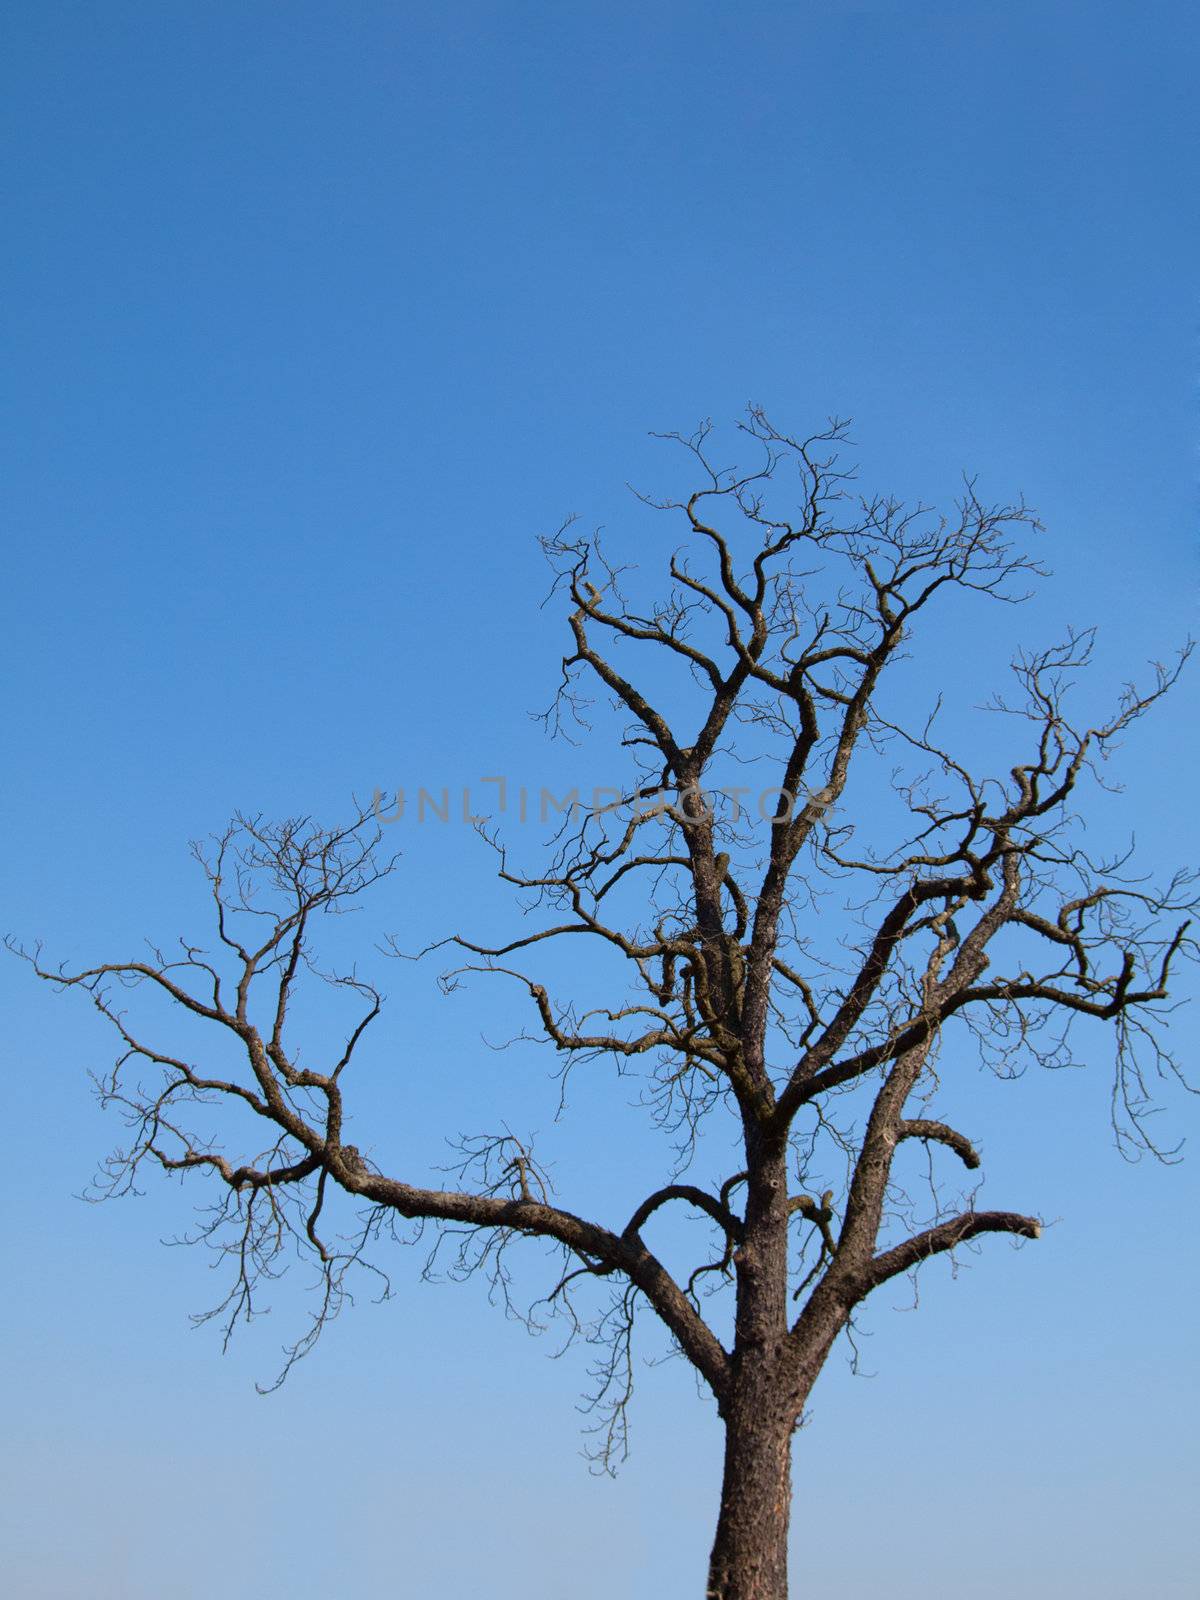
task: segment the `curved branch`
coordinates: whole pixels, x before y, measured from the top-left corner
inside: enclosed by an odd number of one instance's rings
[[[539,1201],[421,1189],[381,1175],[362,1172],[345,1185],[354,1193],[409,1218],[464,1223],[474,1226],[503,1229],[554,1239],[581,1256],[618,1269],[644,1294],[718,1399],[723,1397],[729,1377],[729,1356],[663,1265],[636,1236],[614,1234],[567,1211]]]
[[[743,1234],[742,1225],[724,1203],[698,1187],[684,1184],[673,1184],[658,1190],[639,1205],[623,1232],[623,1238],[638,1238],[642,1226],[657,1209],[674,1199],[687,1201],[710,1216],[730,1238],[740,1242]]]
[[[957,1154],[968,1169],[978,1169],[981,1164],[981,1158],[969,1139],[944,1123],[926,1118],[900,1121],[897,1131],[897,1139],[913,1138],[943,1143]]]
[[[987,1233],[1004,1233],[1029,1239],[1039,1239],[1043,1225],[1037,1218],[1009,1212],[967,1212],[939,1224],[874,1257],[864,1270],[857,1274],[852,1284],[856,1299],[861,1299],[891,1278],[913,1269],[932,1256],[951,1251],[964,1242]]]

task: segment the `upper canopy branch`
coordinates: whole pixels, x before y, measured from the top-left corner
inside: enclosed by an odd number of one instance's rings
[[[1012,599],[1012,579],[1038,569],[1007,542],[1012,527],[1036,523],[1024,505],[985,505],[968,482],[952,522],[883,498],[854,500],[835,454],[847,431],[840,422],[805,440],[783,434],[756,408],[743,427],[764,451],[760,467],[746,472],[726,472],[709,458],[707,426],[689,438],[669,435],[686,448],[704,479],[686,498],[649,502],[683,516],[693,544],[710,558],[712,576],[698,574],[687,555],[676,552],[668,563],[675,591],[647,612],[626,602],[620,575],[593,541],[561,531],[545,545],[570,599],[574,650],[564,659],[564,686],[579,668],[591,672],[633,717],[636,741],[647,740],[663,761],[664,821],[683,845],[621,857],[608,852],[602,882],[595,853],[582,849],[561,876],[532,880],[567,897],[577,924],[593,928],[643,970],[643,981],[661,998],[664,977],[647,978],[646,963],[685,963],[715,1037],[730,1027],[759,1040],[772,1013],[781,919],[799,854],[841,799],[880,681],[916,615],[950,584]],[[733,716],[779,729],[790,724],[780,755],[777,806],[769,837],[769,860],[756,892],[745,890],[730,867],[719,868],[718,817],[688,800],[702,793],[708,766]],[[932,884],[915,887],[882,931],[864,971],[827,1029],[818,1028],[808,987],[810,1043],[786,1112],[775,1108],[775,1088],[754,1059],[739,1059],[739,1099],[751,1114],[778,1122],[799,1104],[799,1080],[827,1066],[863,1016],[916,909],[939,892]],[[699,949],[692,949],[686,923],[652,941],[623,933],[582,903],[585,890],[597,901],[642,863],[681,871],[683,899],[691,898]],[[692,668],[701,697],[692,729],[685,733],[596,640],[603,633],[614,646],[661,645]],[[799,517],[786,518],[767,508],[767,489],[785,462],[797,468],[803,493]],[[493,958],[570,930],[557,924],[491,947],[464,940],[467,947]],[[820,572],[841,575],[834,602],[817,607],[809,598],[810,581]],[[740,555],[727,513],[756,535],[757,546]],[[975,896],[987,886],[987,869],[962,850]],[[728,883],[737,918],[731,931],[723,914],[721,882]]]
[[[919,839],[952,834],[944,850],[902,848],[896,859],[854,860],[827,839],[821,849],[840,872],[864,872],[879,881],[895,880],[901,891],[874,929],[856,972],[827,1021],[808,1020],[810,1040],[778,1102],[776,1118],[786,1124],[801,1105],[902,1055],[968,1006],[1031,1003],[1110,1021],[1165,998],[1173,960],[1183,951],[1192,952],[1187,915],[1197,907],[1196,877],[1179,873],[1163,892],[1133,886],[1094,867],[1083,853],[1054,843],[1069,819],[1065,811],[1093,747],[1104,745],[1165,693],[1180,670],[1157,668],[1155,684],[1147,693],[1129,689],[1109,722],[1073,734],[1061,710],[1063,665],[1087,659],[1078,640],[1017,664],[1038,727],[1036,759],[1013,767],[1009,792],[997,809],[985,804],[983,785],[926,736],[906,736],[911,744],[937,757],[945,772],[962,780],[969,792],[968,806],[913,800],[913,811],[924,819]],[[890,1014],[881,1028],[875,1005],[910,940],[950,914],[961,924],[973,906],[975,919],[962,935],[952,921],[958,952],[951,981],[932,1004]],[[1029,931],[1064,953],[1064,964],[979,981],[990,960],[986,950],[1002,930]],[[875,1036],[872,1042],[839,1058],[843,1046],[869,1021]],[[1057,890],[1048,868],[1068,869],[1083,891]],[[1139,928],[1120,908],[1140,909],[1149,920]],[[1159,933],[1162,918],[1174,912],[1183,919]]]

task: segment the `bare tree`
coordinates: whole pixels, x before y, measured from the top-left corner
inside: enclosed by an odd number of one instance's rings
[[[675,1138],[669,1179],[614,1228],[559,1205],[529,1142],[508,1132],[462,1137],[453,1186],[428,1188],[374,1168],[343,1136],[348,1071],[382,1000],[358,975],[322,974],[311,953],[318,922],[391,871],[374,808],[362,806],[343,831],[240,817],[200,860],[207,875],[218,943],[68,972],[31,957],[41,978],[87,991],[121,1036],[121,1057],[99,1092],[127,1115],[132,1137],[106,1168],[111,1190],[128,1189],[147,1165],[205,1176],[219,1197],[201,1230],[231,1261],[225,1330],[254,1313],[258,1286],[295,1244],[318,1260],[324,1291],[291,1360],[309,1349],[373,1244],[401,1218],[435,1224],[459,1271],[485,1270],[509,1294],[508,1246],[532,1235],[559,1248],[563,1265],[543,1304],[600,1344],[601,1451],[622,1447],[635,1310],[648,1305],[712,1394],[726,1430],[724,1477],[708,1587],[709,1600],[778,1600],[785,1595],[791,1440],[829,1350],[877,1287],[987,1233],[1037,1239],[1037,1216],[976,1207],[974,1190],[948,1201],[935,1183],[922,1220],[894,1164],[906,1141],[979,1169],[977,1148],[935,1106],[970,1054],[1003,1071],[1070,1060],[1072,1030],[1083,1021],[1109,1026],[1115,1041],[1115,1120],[1120,1140],[1144,1143],[1153,1078],[1176,1071],[1162,1034],[1172,967],[1197,953],[1186,919],[1198,899],[1192,874],[1156,886],[1084,851],[1074,809],[1082,781],[1173,682],[1184,657],[1091,726],[1068,719],[1068,681],[1089,655],[1087,635],[1015,661],[1016,697],[993,708],[1016,718],[1023,754],[1005,773],[980,777],[936,735],[933,715],[906,722],[884,694],[906,640],[952,594],[1016,601],[1037,568],[1011,541],[1037,526],[1024,505],[985,505],[968,482],[952,517],[857,495],[837,459],[843,424],[802,440],[778,432],[757,408],[741,426],[760,459],[745,473],[714,464],[707,429],[683,439],[698,487],[659,507],[682,527],[663,585],[642,601],[640,574],[611,565],[599,543],[567,525],[546,543],[572,636],[548,722],[561,731],[588,720],[588,682],[620,717],[629,784],[620,797],[574,810],[537,872],[518,871],[500,834],[484,828],[504,878],[543,910],[530,930],[500,945],[452,936],[465,958],[447,984],[474,970],[507,974],[527,989],[540,1034],[569,1064],[593,1056],[645,1073],[648,1109]],[[233,1043],[240,1066],[219,1073],[147,1039],[118,1004],[122,989],[151,989]],[[289,1005],[300,980],[317,975],[362,1006],[336,1061],[305,1066],[290,1042]],[[540,944],[579,937],[625,972],[591,1009],[557,996],[524,964]],[[693,1208],[715,1240],[700,1262],[675,1272],[646,1242],[650,1221],[667,1205]],[[766,807],[761,786],[715,786],[721,761],[759,762],[771,785]],[[738,1152],[709,1182],[684,1181],[703,1148]],[[354,1204],[357,1225],[326,1231],[327,1208],[339,1192]]]

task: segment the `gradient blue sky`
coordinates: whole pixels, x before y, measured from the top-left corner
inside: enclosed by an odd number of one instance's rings
[[[866,483],[944,499],[967,468],[994,499],[1022,490],[1044,515],[1053,581],[1023,613],[973,614],[920,670],[954,688],[978,669],[980,700],[1012,646],[1099,622],[1098,696],[1183,639],[1194,613],[1198,32],[1192,7],[1174,3],[459,4],[15,2],[6,12],[2,104],[6,217],[3,650],[8,724],[3,925],[71,960],[114,955],[201,925],[203,898],[185,847],[238,808],[342,815],[352,791],[508,774],[606,779],[588,752],[545,751],[526,712],[547,701],[562,640],[534,540],[572,511],[636,542],[649,537],[624,486],[674,482],[648,431],[734,417],[752,399],[792,427],[852,414]],[[700,1592],[720,1466],[717,1426],[678,1365],[643,1373],[631,1461],[615,1483],[591,1479],[579,1455],[582,1361],[557,1362],[467,1288],[420,1286],[416,1258],[396,1260],[397,1300],[354,1310],[273,1398],[254,1394],[301,1315],[291,1292],[222,1359],[213,1333],[187,1330],[213,1288],[199,1255],[157,1244],[187,1224],[187,1197],[166,1185],[123,1205],[90,1209],[73,1198],[118,1132],[90,1101],[84,1072],[110,1053],[97,1018],[2,965],[6,1091],[3,1525],[8,1592],[27,1600],[371,1593],[523,1600],[680,1600]],[[864,1379],[834,1357],[797,1444],[796,1595],[1120,1600],[1194,1594],[1196,1166],[1124,1165],[1107,1133],[1108,1056],[1098,1047],[1093,1071],[999,1086],[972,1079],[969,1123],[987,1147],[990,1198],[1062,1220],[1035,1249],[993,1244],[958,1279],[930,1270],[917,1314],[871,1313]],[[393,1011],[364,1067],[364,1095],[391,1124],[357,1130],[425,1176],[442,1157],[441,1135],[516,1109],[550,1122],[536,1058],[495,1058],[478,1040],[512,1021],[509,1000],[477,991],[443,1001],[429,970],[387,968]],[[401,869],[361,927],[434,936],[471,913],[498,929],[504,910],[465,828],[410,828]],[[1126,745],[1128,792],[1111,817],[1159,862],[1194,850],[1194,682]],[[595,1078],[554,1140],[566,1194],[625,1216],[644,1153]],[[1163,1136],[1196,1131],[1195,1102],[1172,1095]]]

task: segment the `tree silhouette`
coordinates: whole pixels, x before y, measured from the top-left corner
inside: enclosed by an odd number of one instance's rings
[[[948,1202],[936,1183],[925,1219],[892,1170],[899,1146],[914,1140],[977,1171],[977,1148],[940,1114],[966,1053],[1002,1072],[1070,1060],[1073,1029],[1084,1020],[1109,1026],[1115,1041],[1114,1119],[1120,1141],[1144,1143],[1153,1079],[1176,1070],[1163,1035],[1172,967],[1197,953],[1186,920],[1198,897],[1188,872],[1157,886],[1085,851],[1075,808],[1083,781],[1174,681],[1187,652],[1090,727],[1068,719],[1069,680],[1089,659],[1087,634],[1015,660],[1016,696],[991,708],[1018,721],[1023,755],[1007,772],[979,775],[941,741],[934,713],[906,722],[883,693],[906,642],[955,593],[1014,603],[1038,569],[1014,542],[1038,526],[1024,504],[985,505],[969,481],[951,517],[859,494],[837,460],[845,425],[793,439],[753,408],[740,429],[759,457],[746,472],[716,466],[708,428],[682,438],[698,486],[687,498],[654,503],[682,529],[657,593],[569,523],[545,543],[571,634],[548,726],[564,734],[588,725],[590,691],[619,711],[627,781],[622,792],[573,807],[536,872],[517,870],[501,832],[483,826],[503,879],[525,895],[532,924],[500,945],[452,935],[462,958],[446,985],[479,971],[506,975],[527,989],[538,1031],[568,1063],[595,1056],[644,1075],[647,1111],[672,1135],[675,1152],[662,1185],[613,1226],[560,1206],[529,1142],[506,1131],[460,1137],[453,1186],[429,1188],[376,1168],[343,1138],[349,1071],[382,999],[359,975],[322,972],[313,955],[319,922],[392,872],[375,806],[361,806],[344,829],[239,817],[200,859],[208,880],[217,942],[68,972],[31,957],[41,978],[86,991],[121,1035],[121,1055],[99,1092],[127,1115],[132,1136],[105,1169],[110,1191],[130,1189],[147,1165],[206,1176],[218,1197],[200,1232],[230,1259],[230,1292],[216,1311],[228,1333],[255,1310],[257,1290],[296,1245],[318,1261],[323,1292],[288,1362],[305,1353],[342,1302],[351,1270],[381,1271],[367,1253],[402,1218],[435,1224],[458,1272],[484,1271],[509,1296],[508,1248],[531,1235],[558,1246],[563,1264],[542,1305],[603,1346],[597,1393],[604,1455],[623,1448],[635,1310],[648,1305],[710,1390],[726,1429],[724,1477],[708,1587],[709,1600],[778,1600],[786,1594],[791,1441],[825,1357],[873,1289],[987,1233],[1037,1239],[1036,1216],[975,1207],[973,1190]],[[149,987],[234,1043],[240,1067],[221,1073],[153,1043],[126,1017],[121,995]],[[289,1007],[298,985],[317,977],[361,1007],[340,1057],[319,1069],[302,1064],[290,1038]],[[583,1008],[526,969],[541,944],[579,937],[621,968],[604,1007]],[[652,1217],[673,1205],[693,1208],[712,1227],[713,1248],[689,1270],[674,1272],[645,1241]],[[715,1125],[739,1154],[711,1183],[682,1180]],[[355,1202],[356,1226],[326,1231],[327,1208],[338,1191]],[[717,787],[713,774],[732,759],[770,781]]]

